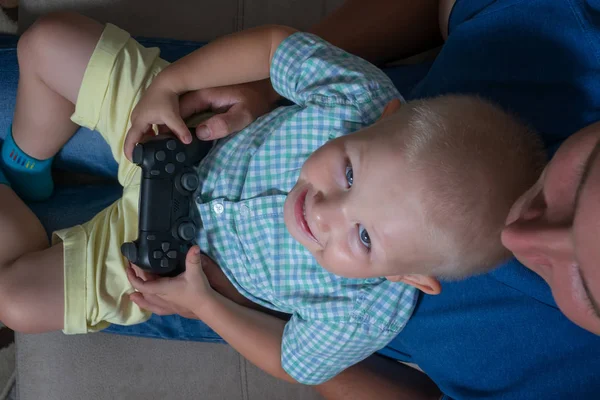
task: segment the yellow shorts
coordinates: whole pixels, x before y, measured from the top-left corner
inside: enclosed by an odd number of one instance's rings
[[[147,49],[132,39],[128,33],[110,24],[105,29],[88,64],[78,96],[75,112],[71,118],[77,124],[100,132],[111,148],[114,157],[119,164],[118,179],[123,188],[123,197],[85,224],[53,233],[53,245],[62,242],[64,247],[64,293],[65,297],[64,332],[70,334],[102,330],[112,323],[128,325],[144,322],[151,316],[129,300],[129,295],[133,290],[126,276],[127,260],[119,253],[122,243],[135,240],[138,235],[138,212],[141,169],[128,161],[123,152],[124,139],[130,124],[130,114],[144,92],[156,76],[169,63],[159,58],[159,49]]]

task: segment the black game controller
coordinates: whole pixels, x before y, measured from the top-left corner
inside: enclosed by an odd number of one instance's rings
[[[213,143],[198,140],[192,131],[192,143],[186,146],[178,139],[169,135],[158,136],[146,142],[136,145],[133,154],[133,162],[142,168],[139,208],[139,222],[138,239],[133,242],[124,243],[121,248],[122,254],[132,263],[149,272],[162,276],[175,276],[185,271],[185,258],[188,251],[196,237],[197,228],[194,222],[195,206],[193,196],[199,185],[198,176],[194,168],[212,148]]]

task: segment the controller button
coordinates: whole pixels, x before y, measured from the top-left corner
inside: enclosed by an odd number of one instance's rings
[[[167,253],[167,257],[171,259],[176,259],[177,257],[177,251],[173,250],[172,250]]]
[[[156,236],[154,235],[148,235],[147,238],[148,241],[152,241],[156,240]]]
[[[172,163],[168,163],[165,167],[165,171],[169,174],[171,174],[175,171],[175,167]]]
[[[170,243],[168,242],[163,242],[161,245],[162,250],[165,252],[169,251],[170,247]]]
[[[157,250],[153,252],[153,258],[156,259],[161,259],[163,256],[163,252]]]
[[[177,145],[176,141],[174,140],[169,140],[166,145],[167,149],[172,151],[176,149]]]
[[[186,158],[186,157],[185,153],[181,152],[179,152],[176,156],[176,160],[181,163],[185,162]]]
[[[190,192],[194,191],[198,188],[199,184],[199,180],[198,176],[194,173],[186,173],[182,175],[181,180],[181,184],[184,189]]]
[[[167,258],[163,258],[160,263],[160,266],[163,268],[168,268],[169,266],[169,260]]]
[[[137,144],[134,148],[132,156],[132,160],[134,164],[139,165],[141,165],[143,161],[144,156],[143,158],[144,153],[143,146],[139,144]]]
[[[194,224],[190,222],[184,222],[179,225],[178,229],[178,233],[180,238],[185,241],[189,241],[193,240],[196,234],[196,228]]]
[[[154,176],[160,175],[160,171],[158,170],[152,170],[151,169],[150,174]]]
[[[166,153],[164,151],[160,150],[155,155],[156,159],[159,161],[164,161],[166,157]]]
[[[213,207],[213,211],[217,214],[222,214],[224,212],[224,208],[223,204],[219,203],[215,203]]]

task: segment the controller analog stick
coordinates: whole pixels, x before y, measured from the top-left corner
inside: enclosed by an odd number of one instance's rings
[[[184,189],[190,192],[193,192],[198,188],[199,184],[199,179],[196,173],[187,173],[183,174],[181,178],[181,184]]]
[[[191,222],[184,222],[179,225],[178,230],[178,234],[180,238],[181,239],[185,241],[192,241],[195,237],[196,233],[196,229],[195,225]]]

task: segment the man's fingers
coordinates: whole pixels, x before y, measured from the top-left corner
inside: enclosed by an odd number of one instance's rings
[[[212,92],[210,89],[205,89],[189,92],[180,97],[179,104],[180,110],[180,114],[184,120],[185,119],[191,116],[200,112],[209,110],[213,109],[213,103],[210,96]]]
[[[196,128],[196,134],[199,139],[206,140],[213,140],[225,137],[235,132],[242,130],[255,120],[255,118],[246,105],[242,103],[237,103],[230,108],[227,112],[215,115],[204,122]]]

